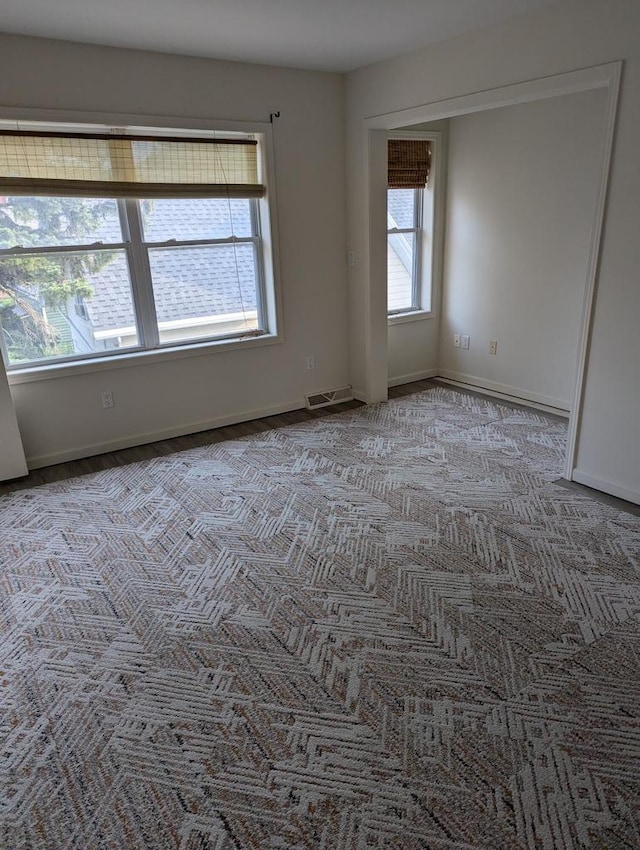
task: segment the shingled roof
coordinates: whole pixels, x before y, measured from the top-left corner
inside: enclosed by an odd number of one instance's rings
[[[251,244],[158,248],[149,250],[157,314],[159,322],[256,310],[256,287],[253,248]],[[250,236],[251,228],[248,203],[234,201],[225,202],[202,199],[180,203],[158,200],[153,202],[146,217],[146,237],[148,241],[181,240],[229,237],[232,227],[236,236]],[[94,295],[85,303],[95,332],[131,326],[135,323],[124,253],[118,253],[103,269],[89,279]],[[116,222],[106,221],[97,238],[105,242],[120,240]]]

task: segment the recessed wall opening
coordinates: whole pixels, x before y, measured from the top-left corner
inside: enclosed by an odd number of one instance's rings
[[[375,207],[382,201],[388,219],[390,204],[373,172],[382,160],[388,138],[432,138],[437,154],[430,189],[434,192],[433,217],[421,234],[433,252],[430,311],[398,323],[392,308],[394,268],[377,268],[384,255],[370,244],[372,306],[383,301],[375,296],[375,288],[384,286],[387,299],[385,335],[386,375],[373,373],[384,368],[379,355],[372,363],[372,385],[384,397],[383,380],[390,386],[436,376],[464,387],[541,408],[570,418],[566,478],[571,477],[577,440],[601,228],[616,105],[619,66],[607,66],[435,104],[369,120],[371,240],[381,219]],[[382,335],[381,322],[372,316],[372,330]]]

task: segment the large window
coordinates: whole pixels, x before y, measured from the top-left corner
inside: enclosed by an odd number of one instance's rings
[[[221,197],[208,197],[200,184],[195,197],[162,197],[162,188],[155,183],[150,197],[131,197],[136,187],[123,184],[121,174],[104,176],[104,170],[98,175],[99,197],[86,197],[93,183],[89,180],[79,196],[74,197],[77,181],[67,181],[64,194],[4,194],[0,180],[0,346],[7,368],[21,368],[48,363],[60,363],[135,351],[262,335],[273,331],[268,309],[261,228],[266,203],[257,196],[263,187],[230,186]],[[140,167],[141,154],[134,151],[135,167]],[[113,180],[115,197],[105,197]],[[5,155],[5,170],[13,165],[9,154]],[[182,155],[177,145],[171,155]]]

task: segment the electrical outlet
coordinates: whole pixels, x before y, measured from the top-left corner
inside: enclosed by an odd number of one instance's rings
[[[114,399],[113,394],[111,390],[104,390],[101,394],[102,405],[103,409],[108,409],[114,407]]]
[[[350,267],[354,267],[356,264],[356,258],[355,251],[351,250],[347,252],[347,265]]]
[[[312,370],[315,369],[315,356],[313,355],[309,355],[311,356],[308,356],[306,361],[307,367],[308,370]]]
[[[454,347],[459,348],[460,348],[461,344],[461,339],[460,334],[456,333],[455,335],[454,333]]]
[[[462,349],[469,350],[470,346],[470,336],[465,334],[464,333],[461,337],[461,345]]]
[[[490,340],[489,343],[489,354],[492,355],[497,355],[498,340]]]

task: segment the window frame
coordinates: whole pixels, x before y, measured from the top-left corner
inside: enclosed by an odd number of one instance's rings
[[[415,188],[410,190],[413,194],[413,226],[404,228],[387,228],[387,245],[389,245],[389,236],[406,234],[414,234],[413,257],[411,276],[411,306],[388,311],[388,316],[392,317],[415,312],[421,310],[422,297],[422,268],[423,260],[422,255],[423,229],[424,188]],[[406,190],[387,189],[387,199],[389,192]]]
[[[446,178],[445,165],[445,134],[439,130],[428,131],[416,130],[398,131],[388,131],[387,139],[422,139],[431,142],[431,170],[428,184],[425,188],[414,191],[421,193],[422,199],[420,214],[420,233],[416,239],[415,262],[420,268],[412,283],[417,291],[414,295],[414,308],[398,311],[387,311],[387,324],[392,325],[437,318],[441,299],[442,271],[444,247],[445,187]],[[388,296],[388,269],[387,271],[387,298]],[[387,240],[390,231],[387,227]]]
[[[185,242],[144,243],[128,238],[132,217],[120,214],[123,242],[100,245],[57,246],[16,251],[14,256],[84,250],[125,250],[132,279],[136,275],[139,285],[131,285],[139,344],[118,350],[52,358],[10,365],[3,347],[2,353],[10,384],[17,384],[130,366],[142,362],[157,362],[282,343],[284,339],[282,324],[282,299],[280,282],[272,124],[268,122],[245,122],[203,119],[177,119],[171,117],[105,113],[72,113],[44,110],[1,108],[0,124],[11,128],[30,129],[31,121],[39,129],[95,132],[113,127],[127,127],[130,131],[152,132],[169,137],[192,136],[194,132],[223,136],[229,134],[251,135],[258,140],[260,176],[266,190],[263,198],[251,199],[252,237],[238,237],[238,241],[253,242],[256,259],[256,287],[258,304],[258,321],[265,330],[259,335],[221,335],[178,342],[167,342],[149,346],[155,335],[147,329],[150,314],[155,318],[149,269],[149,288],[141,287],[133,264],[148,264],[148,247],[181,247]],[[192,244],[211,243],[234,244],[235,240],[189,240]],[[117,205],[136,204],[136,200],[120,199]],[[141,317],[147,317],[144,337]],[[136,291],[141,294],[140,303],[136,303]],[[0,252],[6,257],[10,249]],[[4,341],[0,333],[0,347]]]

